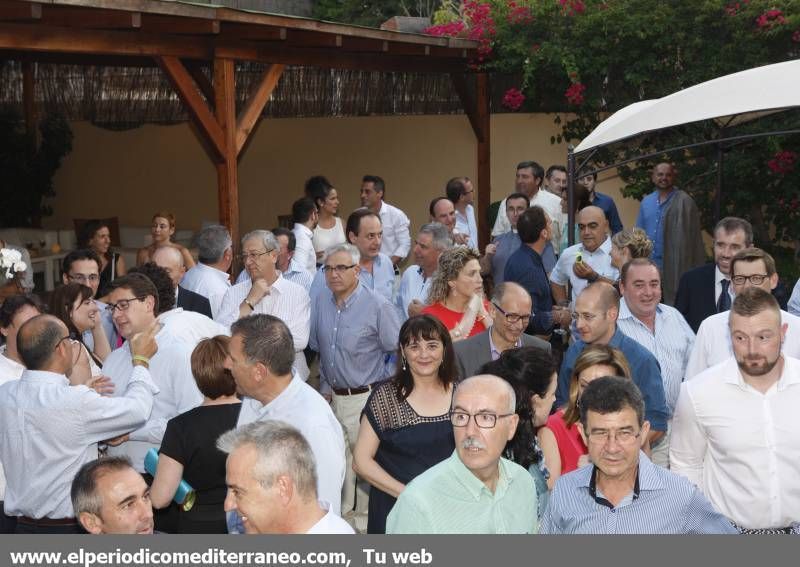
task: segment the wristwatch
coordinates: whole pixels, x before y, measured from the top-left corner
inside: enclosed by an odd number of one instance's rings
[[[245,298],[243,302],[246,305],[252,310],[250,311],[255,311],[255,307],[254,306],[249,300]]]

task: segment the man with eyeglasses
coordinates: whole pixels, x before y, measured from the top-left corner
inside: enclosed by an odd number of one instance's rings
[[[455,228],[459,234],[467,235],[467,246],[474,249],[478,249],[478,236],[473,204],[474,198],[474,188],[471,180],[466,177],[457,177],[449,180],[445,189],[445,193],[447,197],[454,205],[456,221]]]
[[[387,520],[387,533],[408,534],[532,534],[537,532],[537,492],[532,477],[524,468],[501,456],[508,441],[513,438],[519,419],[515,412],[516,398],[513,388],[504,380],[496,376],[478,375],[461,382],[455,391],[451,412],[456,448],[451,457],[432,467],[411,481],[401,493]]]
[[[477,374],[480,368],[487,362],[498,359],[505,350],[527,346],[535,346],[550,353],[551,347],[550,343],[538,338],[524,333],[531,318],[531,298],[526,290],[514,282],[506,282],[494,288],[490,306],[490,315],[494,323],[489,329],[472,337],[454,343],[454,349],[461,378],[466,378]]]
[[[285,278],[277,268],[279,244],[272,232],[264,230],[255,230],[248,233],[242,238],[241,259],[250,277],[231,287],[224,295],[217,320],[221,324],[229,327],[238,319],[254,314],[267,314],[280,318],[288,327],[293,337],[295,352],[295,368],[301,379],[308,380],[309,370],[303,351],[308,344],[310,325],[310,302],[309,293],[300,285]]]
[[[648,436],[649,424],[644,417],[644,402],[638,389],[630,380],[618,377],[602,377],[590,382],[580,399],[581,422],[577,425],[588,448],[591,464],[562,476],[557,480],[541,525],[542,534],[735,534],[736,530],[727,519],[714,509],[698,488],[683,477],[653,464],[642,450]]]
[[[569,385],[575,363],[578,357],[588,345],[608,345],[622,351],[629,363],[632,374],[631,378],[643,395],[645,406],[645,417],[651,425],[647,440],[654,446],[667,430],[670,413],[666,403],[664,387],[660,367],[652,353],[633,339],[624,334],[617,324],[620,308],[620,297],[613,286],[604,282],[596,282],[585,288],[577,298],[573,315],[578,336],[565,353],[558,379],[556,398],[556,405],[564,405],[569,399]]]
[[[117,385],[115,397],[105,397],[88,388],[70,385],[69,377],[81,348],[80,343],[71,339],[65,324],[50,315],[39,315],[24,323],[18,332],[17,347],[27,369],[20,378],[0,386],[0,455],[6,475],[5,512],[17,517],[17,533],[79,533],[78,526],[70,499],[70,486],[74,475],[82,465],[97,458],[97,443],[139,429],[148,419],[159,391],[148,369],[147,361],[153,358],[158,348],[155,340],[156,326],[151,326],[130,337],[127,345],[128,373]]]
[[[730,311],[727,310],[704,319],[698,330],[696,339],[690,355],[686,371],[686,380],[693,378],[705,370],[731,357],[733,352],[729,327]],[[734,296],[749,288],[756,287],[770,292],[776,288],[779,280],[775,262],[771,255],[758,248],[747,248],[734,255],[730,262],[731,283]],[[782,351],[789,356],[800,358],[800,318],[785,311],[780,310],[782,323],[787,325],[786,340]]]
[[[97,293],[100,282],[100,259],[96,252],[90,249],[77,249],[68,253],[62,261],[62,280],[63,284],[74,283],[79,283],[92,289],[94,298]],[[116,348],[119,340],[111,315],[106,309],[106,303],[93,299],[100,311],[100,322],[106,337],[112,350]],[[95,349],[94,334],[91,330],[83,333],[82,339],[88,350],[97,353],[98,349]]]
[[[408,267],[403,273],[395,300],[402,320],[421,313],[427,302],[427,298],[432,280],[438,267],[438,260],[443,251],[453,246],[453,242],[446,227],[439,222],[431,222],[422,226],[416,236],[413,249],[414,264]]]
[[[778,301],[766,290],[755,286],[737,292],[728,320],[733,355],[682,385],[674,416],[670,456],[672,471],[683,475],[700,488],[713,505],[736,525],[742,534],[793,534],[800,516],[800,437],[797,433],[797,413],[800,406],[800,360],[782,353],[782,345],[788,343]]]

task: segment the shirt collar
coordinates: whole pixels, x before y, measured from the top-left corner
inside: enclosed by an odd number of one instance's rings
[[[720,270],[718,266],[715,263],[715,285],[720,283],[722,279],[728,279],[729,281],[729,277],[724,275]]]
[[[800,385],[800,360],[782,355],[784,360],[784,366],[782,374],[776,384],[777,390],[780,391],[790,387]],[[743,388],[750,387],[744,380],[737,362],[734,355],[726,361],[724,369],[722,373],[722,380],[726,383],[736,385]]]
[[[469,470],[459,458],[457,450],[454,451],[448,461],[449,466],[453,474],[453,478],[463,486],[475,501],[479,501],[485,492],[490,498],[496,498],[501,497],[508,489],[512,481],[507,472],[504,459],[500,458],[498,463],[499,471],[497,483],[495,489],[494,495],[489,491],[488,487]]]
[[[488,330],[489,341],[490,349],[492,360],[496,360],[502,353],[497,349],[493,339],[492,333],[493,325]],[[515,348],[520,348],[522,345],[522,337],[520,336],[515,344]]]
[[[615,328],[615,331],[611,339],[608,344],[613,347],[620,348],[620,344],[624,341],[626,337],[619,328],[618,324]]]
[[[299,230],[304,234],[309,237],[313,237],[313,231],[306,226],[300,223],[295,223],[294,226],[294,230]]]
[[[620,308],[618,318],[618,320],[629,319],[634,319],[638,320],[627,305],[624,296],[620,300]],[[662,304],[659,303],[656,308],[656,318],[663,314]]]
[[[260,417],[268,417],[282,411],[282,409],[292,402],[292,400],[302,386],[302,381],[293,371],[292,379],[287,386],[278,396],[268,403],[262,405],[258,412]],[[253,400],[257,403],[259,401]]]
[[[295,258],[291,258],[287,271],[284,273],[287,274],[300,273],[306,271],[296,262]]]
[[[632,499],[635,500],[639,498],[641,491],[656,490],[662,489],[666,486],[654,465],[643,451],[639,451],[639,457],[637,473],[632,495]],[[584,478],[578,486],[586,487],[590,494],[598,504],[613,508],[610,502],[601,495],[597,495],[596,481],[597,467],[593,465],[583,470]]]
[[[65,375],[47,371],[25,370],[20,379],[25,381],[47,383],[51,383],[60,384],[65,386],[69,386],[69,380]]]
[[[362,294],[366,288],[359,279],[356,288],[345,301],[342,309],[348,309],[358,298]],[[330,298],[334,306],[338,309],[337,301],[335,295],[331,292]]]

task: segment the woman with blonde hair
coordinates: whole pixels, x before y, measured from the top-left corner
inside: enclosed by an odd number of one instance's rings
[[[649,257],[653,250],[653,243],[647,236],[644,230],[637,227],[622,230],[614,235],[611,239],[612,248],[611,252],[612,264],[617,270],[621,270],[624,265],[629,261],[636,258],[645,257]]]
[[[628,362],[621,350],[605,345],[592,345],[586,347],[576,360],[569,387],[569,400],[566,406],[562,407],[549,417],[545,425],[538,430],[538,437],[550,475],[548,486],[552,489],[558,477],[583,466],[588,450],[577,425],[580,420],[579,398],[585,387],[594,379],[605,376],[616,376],[631,379],[631,370]]]
[[[465,247],[454,247],[443,252],[440,256],[436,273],[431,283],[427,304],[421,313],[433,315],[445,325],[454,341],[461,340],[484,331],[491,326],[492,321],[488,313],[488,303],[484,298],[479,255],[476,251]]]
[[[153,215],[151,229],[152,243],[148,246],[139,249],[137,253],[136,265],[141,266],[148,262],[152,262],[152,256],[156,249],[165,246],[171,246],[180,251],[183,258],[184,265],[187,270],[195,266],[195,262],[189,250],[185,247],[177,243],[172,242],[171,239],[176,230],[176,218],[172,213],[165,211],[159,211]]]

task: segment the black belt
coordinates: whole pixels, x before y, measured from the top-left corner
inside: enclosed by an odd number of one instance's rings
[[[47,527],[62,526],[77,525],[77,521],[76,518],[56,518],[58,519],[46,518],[36,519],[24,516],[17,517],[17,522],[22,524],[40,527]]]
[[[363,394],[368,392],[372,389],[372,385],[361,386],[363,387],[353,388],[342,388],[338,389],[333,387],[333,391],[336,395],[343,396]]]

